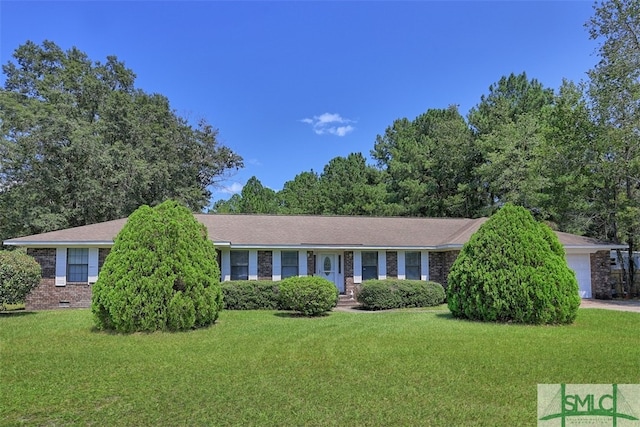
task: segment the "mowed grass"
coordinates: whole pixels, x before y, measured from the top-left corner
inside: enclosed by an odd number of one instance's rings
[[[365,426],[517,426],[536,425],[537,383],[640,383],[640,314],[581,308],[576,323],[570,326],[531,326],[477,323],[453,319],[447,311],[410,310],[378,313],[333,313],[321,318],[303,318],[276,311],[223,311],[217,324],[206,329],[182,333],[163,333],[120,335],[94,331],[89,310],[8,313],[0,316],[0,425],[219,426],[230,425],[335,426],[352,425]]]

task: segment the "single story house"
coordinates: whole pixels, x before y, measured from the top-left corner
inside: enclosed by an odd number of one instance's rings
[[[431,280],[446,285],[449,270],[463,245],[487,219],[376,217],[195,214],[196,219],[205,225],[217,250],[222,280],[279,280],[291,276],[317,275],[330,279],[344,296],[352,296],[358,284],[367,279],[384,278]],[[126,218],[90,225],[6,240],[3,244],[24,247],[42,266],[42,282],[27,296],[26,309],[49,309],[61,307],[89,307],[91,300],[91,285],[95,283],[116,236],[125,224]],[[558,236],[566,251],[567,263],[576,273],[582,298],[610,298],[610,250],[618,246],[604,244],[585,237],[558,232]]]

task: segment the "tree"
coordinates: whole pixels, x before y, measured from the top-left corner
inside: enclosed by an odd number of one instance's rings
[[[203,120],[195,128],[171,110],[167,97],[156,94],[150,95],[134,87],[135,74],[113,56],[108,56],[106,63],[94,62],[75,47],[65,52],[53,42],[46,41],[40,46],[30,41],[14,50],[13,60],[2,66],[6,79],[0,98],[0,238],[12,237],[93,223],[127,216],[142,204],[156,205],[169,198],[179,199],[192,210],[202,210],[209,202],[212,186],[228,171],[242,166],[242,158],[217,142],[217,131]]]
[[[574,322],[580,303],[577,280],[574,273],[567,265],[564,250],[558,238],[548,226],[537,222],[525,208],[507,203],[485,223],[480,228],[465,245],[454,263],[448,276],[447,299],[449,308],[454,316],[474,320],[542,324],[569,323]]]
[[[384,135],[378,135],[371,155],[377,162],[378,168],[384,172],[390,197],[390,205],[399,206],[401,215],[412,216],[436,216],[473,217],[478,216],[486,202],[486,198],[479,183],[473,173],[479,158],[479,154],[472,138],[471,130],[454,105],[446,109],[431,109],[411,122],[405,118],[396,120],[393,125],[387,128]]]
[[[312,170],[307,172],[303,172],[295,176],[293,180],[285,182],[282,190],[278,193],[278,197],[281,203],[282,212],[286,214],[302,214],[319,215],[324,211],[320,187],[320,176]]]
[[[261,182],[253,175],[246,183],[241,192],[241,198],[240,205],[242,213],[249,213],[272,214],[278,213],[279,209],[279,204],[276,193],[274,190],[263,186]]]
[[[475,171],[489,194],[488,201],[493,208],[508,202],[520,204],[537,211],[542,211],[545,204],[545,196],[550,185],[549,171],[545,170],[543,143],[546,128],[547,111],[553,104],[553,91],[545,88],[535,79],[528,80],[525,72],[518,75],[503,76],[497,83],[491,85],[487,96],[482,95],[480,103],[469,112],[469,122],[472,127],[483,157]]]
[[[0,310],[4,310],[6,304],[16,304],[24,301],[28,293],[40,283],[41,275],[41,268],[34,258],[18,250],[12,251],[0,251]]]
[[[222,294],[219,282],[220,274],[213,244],[208,238],[206,228],[197,221],[189,209],[174,201],[168,200],[153,208],[142,206],[134,212],[116,238],[112,249],[107,258],[97,281],[92,290],[92,312],[98,328],[123,332],[166,330],[186,330],[210,325],[215,322],[222,307]]]
[[[640,142],[638,137],[640,130],[640,5],[637,1],[621,0],[610,0],[595,5],[595,14],[587,24],[591,38],[602,41],[599,48],[600,62],[589,72],[590,82],[589,92],[595,119],[599,129],[600,146],[602,157],[599,172],[604,183],[602,195],[608,200],[610,207],[609,212],[608,237],[617,242],[624,242],[628,243],[629,260],[627,280],[629,291],[634,282],[634,273],[633,254],[640,229]]]

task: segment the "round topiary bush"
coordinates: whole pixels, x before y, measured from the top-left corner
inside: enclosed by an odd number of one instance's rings
[[[399,308],[424,307],[430,307],[444,303],[445,295],[443,287],[438,283],[430,281],[408,280],[387,279],[385,280],[368,280],[363,283],[357,297],[358,302],[361,304],[363,309],[370,310],[379,310]]]
[[[0,310],[4,309],[6,304],[16,304],[24,301],[28,293],[40,283],[41,275],[41,267],[34,258],[19,250],[0,251]]]
[[[214,324],[222,307],[222,295],[219,283],[219,273],[214,246],[208,238],[206,228],[197,221],[188,209],[173,201],[167,201],[154,208],[142,206],[133,213],[115,240],[114,245],[106,259],[92,293],[92,311],[98,329],[110,329],[122,332],[165,330],[185,330]]]
[[[536,221],[526,209],[508,203],[482,225],[465,245],[452,267],[448,277],[447,298],[449,308],[454,316],[475,320],[543,324],[570,323],[575,320],[580,302],[576,275],[567,265],[564,250],[557,237],[549,227]]]
[[[281,305],[283,309],[296,311],[307,316],[316,316],[324,313],[330,310],[337,305],[338,297],[338,291],[336,287],[332,282],[320,277],[291,277],[280,281],[279,286]]]

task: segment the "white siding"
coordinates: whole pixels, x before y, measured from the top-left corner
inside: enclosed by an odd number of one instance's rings
[[[579,287],[579,293],[581,298],[592,298],[591,287],[591,279],[590,254],[567,254],[566,258],[568,266],[575,272]]]
[[[362,283],[362,262],[361,251],[354,251],[353,254],[353,258],[354,277],[353,275],[354,283],[357,284]]]
[[[56,271],[55,286],[66,286],[67,254],[67,248],[56,248]]]
[[[98,278],[98,248],[88,248],[88,283],[95,283]]]
[[[403,280],[406,278],[406,272],[405,265],[406,267],[405,256],[405,251],[398,251],[397,254],[397,275],[398,279]]]
[[[281,251],[279,250],[274,250],[272,253],[272,280],[275,281],[280,281],[281,279]]]
[[[421,251],[421,280],[425,281],[429,280],[429,255],[427,251]]]
[[[249,280],[257,280],[258,278],[258,261],[257,250],[250,250],[249,253],[248,279]]]
[[[378,276],[379,280],[385,280],[387,275],[386,260],[386,251],[379,251],[377,252],[378,256]]]
[[[221,271],[222,281],[230,281],[231,279],[230,251],[228,250],[222,250],[221,253]]]
[[[306,277],[309,273],[308,274],[307,263],[307,252],[306,250],[302,250],[298,252],[298,262],[299,276],[302,277]]]

